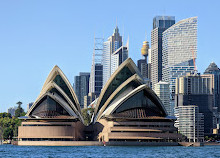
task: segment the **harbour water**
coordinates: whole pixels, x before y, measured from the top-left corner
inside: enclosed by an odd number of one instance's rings
[[[197,158],[201,157],[208,158],[220,158],[220,146],[214,146],[192,147],[175,146],[169,147],[153,147],[145,146],[139,147],[131,146],[133,147],[119,146],[90,146],[68,147],[54,147],[32,146],[24,146],[4,145],[0,145],[0,157],[45,157],[49,158],[56,157],[88,157],[92,158],[101,157],[114,157],[112,158],[121,157],[125,158],[130,157],[136,157],[141,158],[145,157],[154,158],[154,157],[158,158],[162,158],[166,157],[171,158]]]

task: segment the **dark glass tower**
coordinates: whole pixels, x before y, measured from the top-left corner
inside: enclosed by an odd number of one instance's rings
[[[151,32],[151,76],[152,86],[154,90],[154,85],[160,81],[161,79],[162,81],[162,33],[167,29],[174,24],[175,24],[175,17],[173,16],[155,16],[153,20],[153,29]]]
[[[80,71],[79,76],[75,76],[74,79],[74,89],[76,94],[79,101],[79,103],[82,109],[84,106],[84,96],[88,96],[87,95],[89,92],[89,83],[90,73],[82,72],[81,73]]]

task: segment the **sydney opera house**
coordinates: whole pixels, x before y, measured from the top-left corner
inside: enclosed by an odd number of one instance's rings
[[[96,103],[92,120],[89,126],[85,126],[78,100],[70,83],[58,66],[55,66],[50,73],[44,84],[40,94],[30,109],[25,117],[22,117],[22,123],[18,131],[18,145],[61,145],[65,146],[72,145],[102,145],[103,141],[107,145],[177,145],[180,140],[184,139],[182,135],[178,133],[174,125],[175,118],[167,116],[167,113],[162,103],[155,93],[146,85],[133,61],[129,58],[121,64],[108,81],[102,90],[100,95]]]

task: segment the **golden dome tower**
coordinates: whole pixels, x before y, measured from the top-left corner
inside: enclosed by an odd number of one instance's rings
[[[148,41],[145,41],[144,40],[143,45],[141,49],[141,54],[146,57],[148,56],[149,42]]]

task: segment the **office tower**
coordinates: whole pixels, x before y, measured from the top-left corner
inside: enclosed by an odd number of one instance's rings
[[[177,119],[175,125],[180,133],[187,137],[187,141],[190,142],[203,142],[204,140],[204,116],[203,114],[199,112],[199,107],[195,105],[185,105],[183,106],[179,106],[177,109],[177,110],[178,115],[176,115]]]
[[[178,77],[186,75],[186,73],[193,73],[196,68],[195,63],[196,56],[197,52],[197,17],[194,17],[183,20],[180,21],[163,32],[163,58],[162,62],[163,68],[163,81],[169,82],[170,86],[171,99],[170,104],[171,102],[171,111],[174,107],[175,89],[175,81]]]
[[[103,83],[103,62],[102,64],[103,56],[103,45],[104,39],[102,38],[96,38],[95,36],[94,41],[93,57],[91,71],[90,75],[89,88],[89,93],[93,93],[98,97],[101,91]]]
[[[151,49],[148,49],[148,77],[150,81],[151,79]]]
[[[74,89],[77,97],[79,101],[79,103],[82,109],[84,106],[84,96],[86,96],[89,92],[89,83],[90,73],[86,72],[81,72],[80,71],[79,76],[75,76],[74,79]]]
[[[14,107],[12,107],[8,109],[8,113],[12,114],[11,115],[11,116],[15,116],[15,112],[17,108],[16,106]]]
[[[192,105],[197,105],[199,108],[199,112],[204,114],[204,130],[205,134],[211,134],[213,128],[216,128],[216,119],[213,114],[214,100],[214,75],[212,74],[202,74],[204,75],[196,74],[188,74],[185,76],[183,76],[176,79],[176,89],[175,94],[176,92],[175,99],[175,108],[178,108],[179,106]]]
[[[162,33],[167,29],[174,24],[175,24],[175,17],[173,16],[155,16],[153,20],[153,29],[151,32],[151,80],[153,89],[154,89],[154,85],[160,81],[161,79],[162,81]]]
[[[143,44],[142,48],[141,49],[141,54],[144,58],[145,59],[141,59],[137,61],[137,65],[139,70],[140,71],[142,76],[144,79],[147,78],[149,79],[148,70],[148,57],[149,47],[149,43],[148,41],[144,41]]]
[[[30,109],[33,104],[33,102],[29,103],[27,105],[27,111]]]
[[[170,96],[169,83],[161,81],[159,81],[159,82],[155,84],[155,92],[157,95],[161,100],[169,116],[170,115],[171,115],[170,100]]]
[[[213,62],[212,62],[205,71],[204,74],[213,74],[214,76],[214,93],[215,97],[214,106],[218,108],[218,112],[220,112],[220,70],[217,65]]]
[[[126,46],[123,46],[122,37],[123,36],[120,36],[118,27],[116,25],[116,27],[112,36],[109,37],[107,41],[104,42],[103,51],[103,87],[104,87],[106,82],[107,82],[110,77],[122,62],[126,60],[128,57],[128,53],[129,43],[127,42]]]
[[[122,46],[115,51],[111,56],[111,74],[113,74],[120,64],[128,58],[128,41],[126,45],[127,46]]]
[[[84,96],[84,108],[88,108],[88,107],[96,98],[96,97],[95,93],[88,93],[88,95],[86,96]]]

